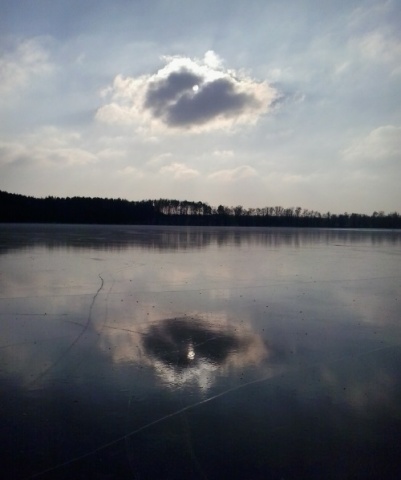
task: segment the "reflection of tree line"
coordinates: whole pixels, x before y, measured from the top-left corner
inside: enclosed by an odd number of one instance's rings
[[[241,206],[231,207],[220,205],[216,208],[210,206],[206,203],[163,199],[155,200],[131,201],[119,199],[85,198],[81,197],[65,198],[54,197],[36,198],[4,192],[0,192],[0,222],[20,223],[62,223],[85,224],[134,224],[157,225],[229,226],[278,226],[338,228],[401,228],[401,215],[396,212],[386,214],[381,211],[369,215],[354,213],[332,214],[328,212],[323,214],[319,212],[298,207],[284,208],[280,206],[248,209]]]
[[[261,228],[255,228],[243,229],[239,227],[188,227],[184,228],[179,226],[126,226],[76,225],[20,224],[18,225],[3,225],[0,229],[0,254],[12,249],[43,247],[50,249],[65,248],[102,250],[103,252],[123,250],[130,248],[140,248],[148,251],[175,250],[193,250],[206,248],[213,245],[223,247],[227,245],[238,246],[258,246],[272,248],[276,248],[284,246],[293,247],[298,247],[322,244],[331,245],[335,244],[348,245],[355,243],[372,245],[401,245],[401,237],[398,231],[356,230],[333,229]]]

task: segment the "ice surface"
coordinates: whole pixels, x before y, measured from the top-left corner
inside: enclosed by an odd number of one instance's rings
[[[2,478],[205,478],[209,479],[306,478],[397,478],[401,454],[401,232],[383,231],[156,227],[2,225],[0,231],[0,354]]]

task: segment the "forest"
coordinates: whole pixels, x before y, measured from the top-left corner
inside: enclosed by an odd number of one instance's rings
[[[116,199],[77,197],[62,198],[50,196],[43,199],[0,191],[0,223],[53,223],[76,224],[123,224],[210,226],[249,226],[262,227],[266,226],[336,228],[376,228],[401,229],[401,216],[398,212],[387,213],[380,211],[375,211],[370,215],[355,213],[347,213],[337,214],[328,212],[324,213],[299,207],[285,208],[281,206],[274,206],[259,208],[246,208],[242,206],[223,206],[213,207],[206,203],[182,200],[161,199],[155,200],[128,201],[120,198]]]

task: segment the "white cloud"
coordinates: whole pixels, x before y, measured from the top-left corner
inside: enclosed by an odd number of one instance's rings
[[[401,58],[401,43],[398,39],[379,31],[375,31],[367,34],[357,40],[357,47],[362,55],[368,59],[383,63],[399,62]]]
[[[222,62],[214,52],[208,51],[203,60],[178,56],[164,57],[165,66],[152,75],[145,75],[134,78],[117,75],[114,80],[113,85],[102,92],[103,98],[110,97],[110,101],[97,111],[96,117],[99,121],[114,124],[146,125],[166,131],[187,131],[196,132],[217,129],[226,129],[238,124],[254,124],[260,116],[268,111],[277,95],[277,91],[266,82],[258,82],[243,74],[223,67]]]
[[[160,154],[151,157],[146,163],[147,167],[160,169],[160,165],[161,166],[169,162],[171,162],[172,154],[173,153],[167,152]]]
[[[221,158],[229,158],[233,157],[234,153],[232,150],[214,150],[213,152],[213,156]]]
[[[125,176],[131,177],[133,176],[137,178],[142,178],[144,177],[143,172],[142,172],[138,169],[136,167],[130,166],[125,166],[125,167],[118,170],[117,170],[116,174],[119,176],[127,177]]]
[[[46,75],[52,71],[52,66],[49,60],[49,55],[43,45],[43,39],[39,38],[33,38],[21,42],[10,51],[0,53],[0,94],[6,95],[25,87],[31,83],[34,77]]]
[[[366,136],[355,140],[343,153],[345,160],[351,162],[373,166],[381,166],[393,164],[401,165],[401,127],[390,125],[385,125],[377,128],[373,130]]]
[[[96,155],[99,159],[104,160],[109,160],[113,161],[117,159],[125,158],[128,152],[124,149],[105,148],[98,151],[97,151]]]
[[[233,182],[244,179],[254,177],[258,175],[255,169],[247,165],[243,165],[232,169],[226,169],[217,171],[209,175],[210,179],[219,181],[228,182]]]
[[[401,59],[401,42],[399,26],[396,20],[398,15],[396,2],[389,0],[390,1],[377,2],[367,6],[361,6],[354,10],[349,19],[348,26],[351,32],[351,36],[349,41],[349,45],[354,52],[359,62],[369,62],[367,66],[374,64],[390,67],[392,74],[399,74],[401,71],[400,65]]]
[[[26,154],[27,150],[25,146],[21,144],[14,142],[0,142],[0,161],[1,165],[9,165],[14,164],[21,160]]]
[[[98,159],[96,155],[80,145],[80,135],[75,132],[62,132],[55,128],[47,127],[29,135],[21,136],[17,141],[0,143],[0,157],[3,164],[18,166],[21,165],[33,167],[46,167],[51,166],[64,167],[84,165],[96,163]]]
[[[204,61],[205,65],[206,65],[213,69],[217,69],[221,68],[222,64],[223,63],[221,59],[214,51],[210,50],[208,51],[207,51],[204,57]]]
[[[165,166],[160,169],[160,173],[170,175],[174,177],[172,178],[179,179],[188,179],[193,178],[199,176],[199,172],[197,170],[190,168],[185,165],[181,163],[176,162],[169,165]]]
[[[359,6],[353,10],[349,16],[348,22],[348,26],[353,29],[365,29],[367,28],[372,29],[376,27],[379,19],[381,20],[392,11],[393,4],[393,0],[387,0],[374,3],[368,5]]]

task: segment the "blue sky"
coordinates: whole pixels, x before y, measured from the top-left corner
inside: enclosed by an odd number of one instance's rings
[[[0,0],[0,190],[30,195],[119,197],[134,200],[163,197],[245,207],[296,206],[320,211],[345,212],[401,211],[401,29],[401,4],[398,0],[380,1],[315,2],[303,0],[273,1],[129,1],[21,0],[17,2]]]

